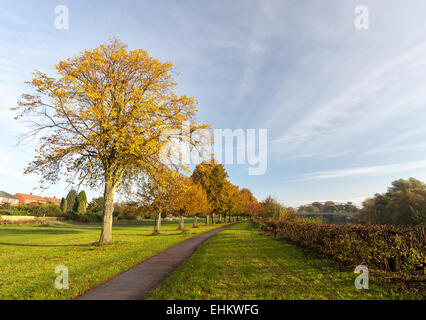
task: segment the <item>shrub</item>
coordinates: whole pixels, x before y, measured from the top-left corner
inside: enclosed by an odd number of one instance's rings
[[[22,216],[51,217],[62,217],[63,213],[59,205],[51,203],[49,204],[34,205],[22,204],[16,207],[2,207],[0,210],[0,215]]]
[[[103,217],[102,214],[87,211],[86,214],[79,214],[72,212],[70,212],[67,214],[67,218],[74,221],[86,223],[92,223],[101,222]]]
[[[59,217],[63,216],[63,213],[60,207],[61,206],[51,203],[49,204],[44,204],[36,206],[31,207],[29,210],[31,211],[31,215],[39,217],[47,216],[48,217]]]
[[[28,216],[29,214],[29,212],[25,210],[15,210],[11,209],[13,210],[0,210],[0,215],[18,216]]]
[[[334,225],[302,222],[289,219],[274,220],[270,219],[261,221],[254,221],[254,224],[268,234],[299,245],[311,248],[332,258],[347,266],[367,265],[369,267],[388,271],[401,272],[424,269],[426,265],[426,237],[424,227],[420,227],[385,225]]]

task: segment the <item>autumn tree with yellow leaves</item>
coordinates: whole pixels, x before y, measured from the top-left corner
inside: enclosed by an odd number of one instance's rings
[[[229,182],[225,186],[224,200],[223,209],[224,220],[226,221],[226,217],[228,216],[228,222],[230,222],[232,217],[238,217],[246,215],[244,200],[243,196],[238,187]]]
[[[185,230],[184,221],[184,216],[194,216],[194,221],[193,226],[197,228],[197,215],[204,214],[210,214],[212,210],[205,191],[200,185],[193,182],[191,178],[185,177],[183,176],[179,178],[179,182],[174,185],[174,189],[172,193],[171,204],[171,210],[178,214],[180,220],[179,225],[179,230]]]
[[[131,186],[164,162],[161,151],[167,141],[160,139],[161,133],[167,130],[175,130],[178,134],[183,122],[190,122],[192,131],[206,129],[208,125],[199,125],[195,119],[197,112],[195,99],[184,95],[178,96],[174,91],[177,84],[174,79],[173,65],[169,62],[162,62],[150,56],[143,50],[128,50],[125,44],[116,38],[92,50],[85,50],[77,56],[60,62],[56,65],[57,77],[53,78],[40,71],[36,71],[32,80],[27,83],[34,89],[33,93],[23,94],[16,108],[11,108],[18,112],[17,118],[29,120],[34,126],[23,138],[36,138],[39,142],[35,158],[26,169],[26,173],[37,173],[42,176],[41,184],[56,183],[63,174],[67,180],[97,188],[102,185],[104,189],[105,206],[103,224],[99,244],[104,245],[112,242],[112,229],[114,193],[118,190],[131,190]],[[186,139],[194,144],[198,143],[193,139]]]
[[[136,184],[136,191],[133,196],[136,202],[155,213],[155,218],[154,233],[157,234],[161,233],[161,223],[163,214],[171,213],[170,208],[177,190],[176,186],[180,184],[179,175],[177,172],[163,165],[159,165],[156,170],[152,170],[147,174],[139,179]]]
[[[259,216],[263,209],[262,207],[262,203],[259,202],[249,189],[245,188],[244,188],[240,190],[244,201],[245,210],[245,214],[248,216],[253,217]]]
[[[211,214],[212,219],[212,223],[215,224],[215,216],[223,212],[224,207],[224,203],[225,187],[228,181],[227,179],[228,175],[225,170],[222,164],[217,163],[213,158],[211,161],[205,161],[199,164],[195,168],[191,177],[194,182],[202,186],[206,193],[207,197],[212,209]],[[206,223],[209,223],[209,214],[206,218]]]

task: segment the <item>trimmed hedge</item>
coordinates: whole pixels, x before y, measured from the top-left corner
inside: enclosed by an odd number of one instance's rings
[[[347,266],[365,265],[370,268],[396,272],[403,272],[417,270],[425,270],[426,264],[426,239],[424,227],[380,225],[340,225],[318,224],[294,221],[268,219],[270,220],[253,220],[253,223],[267,234],[303,246],[311,248],[334,259]]]

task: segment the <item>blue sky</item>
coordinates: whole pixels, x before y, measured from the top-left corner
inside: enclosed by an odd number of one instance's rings
[[[260,200],[271,194],[285,204],[295,206],[317,200],[353,201],[357,203],[377,192],[384,192],[393,180],[412,176],[426,182],[426,34],[426,1],[345,1],[256,1],[250,0],[186,1],[16,1],[2,1],[0,15],[0,189],[11,193],[35,191],[38,176],[22,176],[23,169],[33,156],[34,145],[17,146],[17,136],[26,130],[22,123],[14,121],[10,107],[15,105],[19,95],[29,90],[24,84],[36,68],[54,76],[53,65],[63,59],[78,54],[81,50],[93,48],[115,36],[128,44],[130,49],[143,48],[156,58],[173,62],[181,75],[178,79],[180,92],[195,96],[199,100],[200,119],[216,128],[268,129],[268,170],[264,176],[249,176],[246,165],[228,165],[227,169],[234,184],[250,188]],[[368,30],[358,30],[354,28],[355,7],[360,4],[368,5],[371,23]],[[69,30],[55,30],[55,6],[68,5],[70,24]],[[64,196],[66,184],[59,184],[42,193],[47,196]],[[88,196],[97,196],[102,190],[91,190]]]

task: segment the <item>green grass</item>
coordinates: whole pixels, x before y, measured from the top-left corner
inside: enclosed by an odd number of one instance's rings
[[[190,259],[185,262],[159,287],[152,292],[149,299],[216,299],[220,300],[273,299],[419,299],[423,298],[407,291],[403,292],[397,290],[387,282],[370,277],[369,290],[357,290],[354,286],[354,281],[357,275],[351,270],[343,270],[330,260],[309,257],[296,247],[262,235],[250,225],[246,223],[234,226],[214,236],[201,245]]]
[[[0,300],[9,299],[69,299],[94,287],[127,270],[167,248],[196,235],[220,226],[207,226],[199,219],[199,228],[192,228],[192,224],[186,223],[187,232],[177,231],[177,223],[165,223],[162,228],[163,233],[159,235],[153,235],[153,225],[139,224],[115,224],[113,228],[114,244],[103,247],[92,246],[99,238],[101,226],[93,224],[64,224],[47,226],[37,225],[17,225],[0,226]],[[56,276],[55,267],[59,265],[66,265],[69,270],[69,290],[58,291],[54,286]]]

